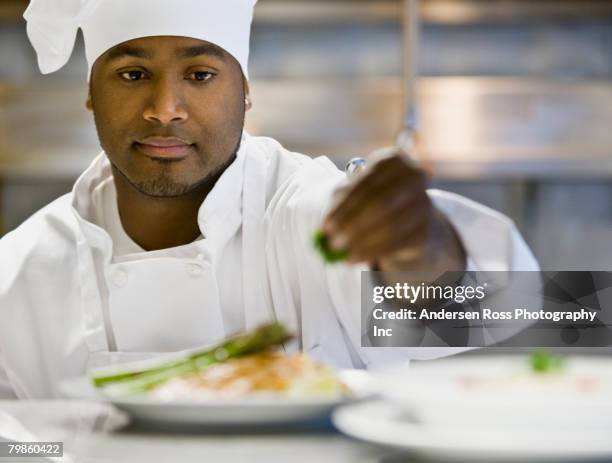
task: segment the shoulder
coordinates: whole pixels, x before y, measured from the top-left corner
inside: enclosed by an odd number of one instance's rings
[[[0,293],[27,269],[35,268],[39,271],[45,271],[48,265],[55,265],[65,259],[65,252],[67,247],[76,247],[76,219],[72,213],[71,208],[72,193],[68,193],[39,210],[14,230],[8,233],[0,239],[0,259],[5,265],[0,266]]]
[[[513,221],[503,214],[475,201],[455,193],[434,189],[429,189],[428,194],[436,206],[443,211],[459,220],[471,221],[476,219],[485,220],[489,222],[498,224],[500,227],[509,228],[514,226]]]
[[[510,218],[488,207],[462,196],[448,192],[436,190],[427,190],[433,203],[440,211],[444,213],[457,232],[465,248],[471,267],[477,270],[488,271],[508,271],[512,270],[535,271],[539,270],[538,263],[515,224]]]
[[[472,234],[476,233],[480,236],[486,234],[488,239],[497,242],[510,240],[512,234],[516,229],[514,222],[508,217],[501,213],[470,199],[454,193],[432,189],[427,191],[436,208],[445,214],[461,235]]]
[[[276,140],[266,137],[250,137],[251,148],[266,162],[266,207],[268,215],[281,213],[302,214],[314,213],[320,215],[329,204],[333,190],[345,180],[345,174],[326,156],[312,157],[291,151],[285,148]]]

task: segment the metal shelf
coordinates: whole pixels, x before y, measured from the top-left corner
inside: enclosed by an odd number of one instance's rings
[[[482,23],[549,20],[568,20],[612,18],[612,1],[605,0],[464,0],[421,0],[421,21],[427,24],[462,25]],[[256,10],[255,25],[305,25],[310,24],[321,25],[348,22],[399,23],[401,19],[402,0],[291,0],[261,0]]]
[[[608,129],[612,114],[612,83],[607,81],[583,81],[571,82],[517,78],[445,78],[420,78],[417,95],[420,106],[421,135],[426,159],[436,178],[455,180],[597,178],[612,179],[612,132]],[[274,137],[289,149],[311,155],[327,155],[340,165],[353,156],[364,155],[377,148],[391,144],[398,131],[402,113],[402,83],[400,79],[378,79],[366,81],[318,81],[268,80],[254,81],[252,87],[254,106],[247,118],[247,129],[252,133]],[[41,87],[15,89],[0,105],[0,175],[16,177],[55,178],[75,178],[99,150],[91,115],[84,110],[85,85],[58,83]]]
[[[565,20],[612,18],[612,1],[608,0],[428,0],[422,0],[422,19],[424,23],[456,25],[490,22],[503,22],[558,19]],[[370,22],[399,22],[401,17],[401,0],[260,0],[256,10],[255,23],[261,25],[334,24],[332,23],[361,21]],[[28,0],[1,0],[0,5],[0,21],[20,21],[27,5]]]

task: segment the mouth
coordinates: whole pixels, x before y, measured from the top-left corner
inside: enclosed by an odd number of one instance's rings
[[[186,140],[175,137],[148,137],[144,139],[136,141],[134,145],[138,150],[150,158],[164,160],[179,160],[187,157],[195,145]]]

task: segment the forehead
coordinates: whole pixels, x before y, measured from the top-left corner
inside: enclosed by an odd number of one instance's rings
[[[159,58],[168,58],[183,59],[201,56],[208,56],[223,61],[227,60],[231,56],[220,47],[212,43],[197,39],[188,37],[168,36],[155,36],[135,39],[121,43],[106,51],[102,57],[103,62],[111,62],[123,58],[133,57],[137,58],[153,60]]]

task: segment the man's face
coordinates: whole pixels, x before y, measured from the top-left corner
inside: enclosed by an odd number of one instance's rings
[[[192,38],[160,36],[131,40],[109,50],[96,61],[92,69],[88,105],[93,111],[100,143],[115,168],[131,185],[144,194],[159,197],[179,196],[191,192],[224,169],[232,160],[239,146],[244,122],[245,106],[245,83],[240,65],[233,57],[219,48],[206,42]]]

